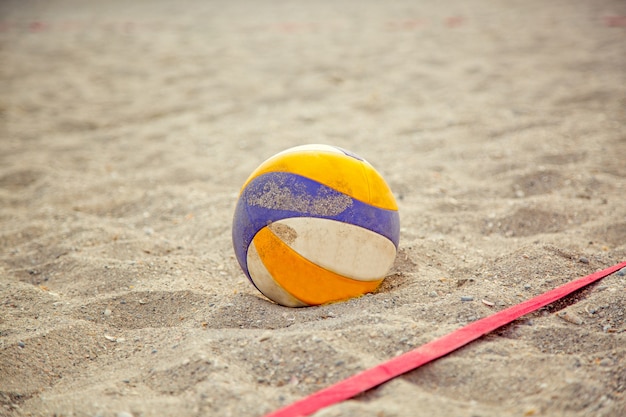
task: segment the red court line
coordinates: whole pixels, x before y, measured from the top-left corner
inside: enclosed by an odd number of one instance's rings
[[[626,261],[616,265],[570,282],[540,295],[470,324],[431,342],[355,375],[310,395],[283,408],[265,415],[264,417],[299,417],[309,415],[325,407],[351,398],[358,394],[375,387],[389,380],[448,354],[457,349],[500,327],[509,323],[522,316],[554,302],[568,295],[625,267]]]

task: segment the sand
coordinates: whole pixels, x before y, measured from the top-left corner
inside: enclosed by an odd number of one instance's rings
[[[182,1],[92,2],[54,0],[0,2],[0,414],[8,416],[259,416],[474,321],[569,281],[626,260],[626,3],[619,1],[313,1]],[[366,158],[385,177],[399,202],[402,238],[396,263],[378,292],[342,303],[302,309],[277,307],[256,291],[238,267],[231,245],[231,220],[240,186],[261,161],[286,148],[307,143],[337,144]],[[626,277],[615,273],[601,282],[494,332],[448,356],[350,400],[320,411],[316,416],[626,416]]]

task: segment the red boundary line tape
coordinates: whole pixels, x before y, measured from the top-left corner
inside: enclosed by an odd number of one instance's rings
[[[522,316],[554,302],[568,295],[625,267],[626,261],[616,265],[575,280],[528,300],[472,323],[453,332],[367,370],[363,371],[280,409],[265,415],[264,417],[300,417],[309,415],[325,407],[351,398],[358,394],[375,387],[396,377],[446,355],[459,348],[500,327],[509,323]]]

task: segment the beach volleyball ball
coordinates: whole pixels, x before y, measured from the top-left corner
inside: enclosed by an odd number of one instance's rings
[[[244,272],[255,287],[268,298],[281,305],[295,307],[315,305],[344,300],[373,291],[378,287],[393,264],[399,243],[399,217],[397,205],[391,190],[379,173],[366,161],[353,153],[337,147],[325,145],[306,145],[291,148],[279,153],[262,163],[243,184],[235,209],[232,231],[232,239],[237,259]]]

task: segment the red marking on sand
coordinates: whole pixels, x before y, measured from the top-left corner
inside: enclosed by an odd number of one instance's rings
[[[450,28],[453,28],[461,26],[464,24],[464,18],[459,16],[451,16],[453,17],[448,17],[445,21],[446,26]]]
[[[34,21],[29,24],[29,30],[32,32],[41,32],[46,30],[50,27],[47,23],[39,21]]]
[[[621,269],[626,267],[626,261],[608,268],[575,280],[538,296],[470,324],[420,347],[339,382],[274,412],[269,413],[264,417],[301,417],[309,415],[323,408],[351,398],[358,394],[375,387],[396,377],[442,357],[490,332],[511,322],[522,316],[554,302],[572,293]]]
[[[96,23],[89,21],[68,20],[59,22],[34,20],[23,22],[0,21],[0,33],[14,32],[24,32],[39,33],[60,31],[61,32],[72,32],[101,30],[109,32],[129,34],[143,32],[158,32],[166,30],[176,30],[181,28],[174,25],[168,25],[161,22],[121,21]],[[288,21],[269,24],[235,28],[235,30],[245,31],[254,30],[267,30],[290,34],[345,30],[344,26],[330,22],[296,21]],[[393,19],[382,23],[382,30],[394,32],[411,32],[433,26],[433,22],[423,18]],[[615,27],[622,28],[626,27],[626,15],[614,15],[610,16],[604,16],[601,20],[606,27]],[[440,22],[447,28],[456,28],[469,24],[464,16],[447,16]]]
[[[102,31],[113,33],[133,34],[143,32],[158,32],[166,30],[176,30],[181,28],[174,25],[169,25],[162,22],[140,21],[107,21],[101,22],[72,20],[52,21],[35,20],[22,22],[0,21],[0,33],[11,32],[22,32],[26,31],[31,33],[60,32],[67,33],[71,32]],[[244,32],[252,30],[257,31],[274,31],[286,34],[317,33],[324,31],[342,31],[347,28],[341,23],[325,21],[320,22],[310,21],[285,21],[249,26],[235,27],[234,30]],[[408,18],[382,22],[383,26],[378,28],[386,31],[399,32],[407,32],[416,31],[433,25],[427,19],[417,18]],[[457,16],[451,16],[444,19],[443,23],[446,27],[453,28],[465,24],[465,18]]]
[[[626,16],[605,16],[604,19],[606,26],[611,27],[626,27]]]

